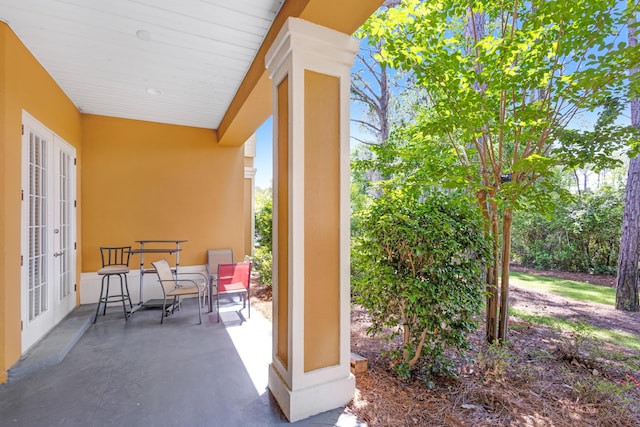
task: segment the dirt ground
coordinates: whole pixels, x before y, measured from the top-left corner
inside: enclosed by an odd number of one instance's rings
[[[402,381],[389,367],[389,361],[382,355],[390,344],[365,334],[370,322],[365,309],[355,306],[352,309],[351,350],[367,358],[370,369],[356,376],[356,396],[349,405],[350,410],[371,426],[568,426],[640,426],[640,378],[640,352],[623,349],[591,340],[578,334],[564,333],[541,326],[510,319],[509,345],[503,348],[486,346],[483,327],[470,337],[471,349],[463,355],[451,355],[458,367],[457,378],[414,378]],[[640,313],[624,314],[604,305],[576,303],[557,296],[527,291],[512,286],[509,303],[522,310],[580,321],[593,325],[637,334],[640,340]],[[533,274],[543,274],[609,286],[616,280],[608,276],[581,275],[572,273],[542,272],[528,270]],[[271,304],[271,289],[255,285],[251,304],[270,318]]]
[[[593,326],[623,332],[634,333],[640,337],[640,312],[630,313],[617,310],[613,307],[603,304],[579,302],[556,295],[531,291],[513,286],[510,287],[510,305],[514,307],[538,314],[552,316],[574,321],[580,321]],[[616,277],[607,275],[593,275],[586,273],[575,273],[552,271],[544,271],[512,267],[513,271],[556,277],[564,279],[584,282],[611,287],[615,286]]]

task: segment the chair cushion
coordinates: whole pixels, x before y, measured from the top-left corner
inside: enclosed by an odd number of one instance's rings
[[[97,273],[100,275],[115,274],[122,274],[129,273],[129,267],[126,265],[109,265],[99,269]]]
[[[247,290],[242,282],[234,282],[236,283],[225,284],[224,286],[224,290],[220,290],[219,294],[234,293],[245,293],[248,291]]]
[[[199,284],[198,286],[192,285],[175,288],[168,292],[167,291],[167,296],[191,295],[196,295],[202,292],[205,288],[203,284]]]

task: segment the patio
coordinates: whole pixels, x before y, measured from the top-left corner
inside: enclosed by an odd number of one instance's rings
[[[61,364],[46,370],[54,384],[79,386],[69,391],[38,383],[41,373],[0,388],[7,396],[0,409],[15,411],[15,419],[52,424],[52,408],[63,408],[54,421],[68,425],[72,415],[101,423],[130,416],[163,424],[199,425],[183,418],[201,413],[207,422],[222,409],[234,416],[254,413],[252,403],[268,409],[264,379],[287,419],[295,422],[345,404],[354,396],[355,381],[349,369],[349,72],[359,45],[352,33],[380,6],[383,0],[282,0],[158,2],[125,0],[92,4],[48,0],[0,1],[0,108],[3,112],[2,168],[0,190],[3,206],[0,251],[0,384],[38,341],[78,305],[96,303],[92,295],[101,265],[99,247],[128,245],[139,239],[180,239],[188,242],[180,256],[180,269],[203,269],[208,248],[230,248],[238,261],[252,253],[255,144],[252,135],[271,116],[273,121],[273,218],[274,314],[270,346],[254,347],[265,360],[258,370],[264,377],[259,389],[227,403],[218,395],[250,382],[228,375],[242,375],[240,352],[223,343],[232,336],[217,325],[196,326],[181,313],[161,330],[152,313],[142,313],[127,323],[103,321],[92,327]],[[271,419],[258,411],[244,420]],[[188,365],[174,369],[172,359]]]
[[[158,310],[139,310],[126,323],[117,307],[111,308],[85,331],[77,343],[60,363],[27,373],[0,386],[0,425],[37,426],[63,425],[68,426],[146,425],[167,426],[242,426],[313,425],[364,426],[341,407],[290,425],[267,389],[268,367],[271,360],[272,326],[256,309],[245,323],[227,306],[222,313],[222,322],[217,323],[215,313],[203,313],[203,325],[197,325],[195,300],[187,300],[182,308],[160,325]],[[62,334],[74,334],[91,320],[96,305],[84,305],[76,308],[72,328]],[[42,343],[55,339],[55,329]]]

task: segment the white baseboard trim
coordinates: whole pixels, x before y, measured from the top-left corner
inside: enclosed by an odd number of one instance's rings
[[[100,293],[102,277],[95,272],[81,273],[80,284],[80,304],[88,304],[97,303]],[[157,276],[154,272],[146,272],[144,275],[144,282],[142,286],[142,291],[144,300],[162,298],[162,292],[158,281]],[[140,302],[140,271],[138,269],[129,271],[127,279],[130,295],[134,304]],[[184,266],[181,265],[179,271],[180,275],[187,273],[198,273],[206,275],[206,265]],[[117,277],[111,278],[110,288],[112,294],[119,290],[120,283]]]

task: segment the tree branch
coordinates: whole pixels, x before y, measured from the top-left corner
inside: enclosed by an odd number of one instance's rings
[[[377,127],[372,124],[362,120],[356,119],[350,119],[351,122],[357,123],[364,126],[371,128],[374,132],[378,133],[380,132],[380,128]]]

